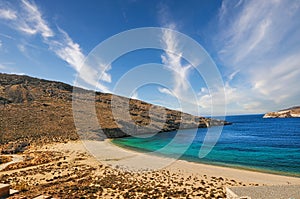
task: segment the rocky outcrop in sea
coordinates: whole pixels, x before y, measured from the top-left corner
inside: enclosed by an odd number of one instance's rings
[[[295,106],[297,107],[293,107],[286,109],[275,112],[271,112],[267,113],[262,117],[265,118],[285,118],[300,117],[300,106]]]

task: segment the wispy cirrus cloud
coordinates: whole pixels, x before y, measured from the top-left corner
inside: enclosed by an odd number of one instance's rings
[[[162,40],[165,53],[161,56],[162,62],[166,67],[166,68],[172,72],[174,85],[173,86],[172,91],[176,96],[181,98],[183,95],[184,97],[183,92],[187,90],[189,86],[188,78],[189,74],[192,69],[192,65],[189,64],[185,65],[182,64],[182,53],[176,37],[173,34],[173,32],[166,29],[163,32]]]
[[[0,18],[9,20],[13,20],[17,18],[16,12],[10,9],[0,9]]]
[[[78,77],[82,79],[85,83],[89,84],[89,88],[93,88],[97,87],[99,89],[104,92],[111,92],[108,88],[102,84],[98,82],[98,77],[100,81],[111,83],[111,75],[106,71],[110,70],[110,66],[106,66],[105,64],[101,64],[101,61],[97,60],[97,62],[92,63],[84,63],[85,55],[83,53],[81,48],[79,44],[73,41],[71,37],[65,31],[60,28],[58,28],[57,37],[59,38],[55,40],[47,40],[46,43],[48,43],[50,49],[59,57],[66,62],[75,69],[78,73]],[[82,67],[83,62],[85,67]]]
[[[216,36],[218,56],[227,70],[231,71],[227,81],[228,89],[234,91],[230,95],[237,96],[230,101],[230,96],[228,103],[234,104],[240,103],[240,108],[245,110],[251,107],[252,111],[259,110],[264,110],[279,109],[285,106],[290,106],[299,104],[298,100],[300,96],[300,88],[297,83],[300,78],[300,21],[295,19],[300,18],[300,1],[290,1],[274,0],[258,2],[259,1],[241,1],[223,1],[219,14],[218,24],[219,30]]]
[[[84,61],[85,55],[83,54],[79,44],[74,42],[67,33],[63,30],[59,28],[58,29],[58,39],[56,40],[46,40],[46,44],[47,42],[51,51],[52,50],[59,57],[63,60],[65,61],[77,71],[80,71],[80,68],[83,61]]]
[[[161,40],[162,42],[162,48],[164,49],[164,53],[161,56],[161,61],[165,66],[172,74],[173,84],[173,88],[163,88],[159,87],[158,90],[160,92],[169,95],[174,96],[179,99],[183,99],[184,93],[188,90],[189,86],[189,75],[193,67],[189,64],[184,65],[182,55],[182,46],[173,31],[168,30],[177,30],[178,26],[176,23],[171,20],[171,16],[170,11],[167,5],[160,3],[158,9],[158,13],[159,19],[161,26],[167,28],[163,32]]]
[[[182,25],[172,21],[171,13],[169,9],[165,4],[161,3],[158,14],[159,14],[161,26],[166,28],[163,32],[161,40],[164,52],[161,56],[162,63],[166,66],[164,67],[171,72],[171,79],[173,82],[172,87],[165,88],[161,87],[157,88],[159,92],[175,98],[179,104],[172,102],[171,105],[165,103],[162,105],[175,109],[197,115],[199,114],[203,115],[204,114],[208,115],[215,114],[220,112],[224,114],[223,108],[220,99],[220,104],[213,103],[215,108],[220,110],[212,112],[212,97],[210,92],[201,93],[197,90],[199,86],[209,82],[202,82],[202,79],[195,79],[195,74],[199,74],[200,71],[195,68],[203,61],[209,59],[206,55],[202,57],[202,55],[191,57],[189,57],[191,62],[184,62],[183,54],[189,51],[184,47],[186,43],[176,36],[172,30],[178,31],[178,26]],[[222,99],[224,99],[224,90],[221,98],[223,87],[216,91],[212,83],[210,81],[210,89],[214,91],[214,96],[218,96]],[[211,67],[210,63],[202,67]],[[189,52],[187,53],[195,55],[194,53]],[[194,87],[196,83],[200,84]],[[212,75],[205,74],[207,75],[207,77]],[[191,63],[196,64],[197,65],[192,65]]]
[[[1,36],[8,39],[15,40],[15,38],[11,36],[6,34],[0,33],[0,37]]]
[[[13,7],[12,5],[2,5],[3,7],[0,11],[0,18],[4,19],[8,21],[7,25],[14,29],[15,29],[23,33],[30,35],[41,34],[43,38],[51,37],[54,36],[54,33],[43,18],[42,14],[34,2],[30,2],[26,0],[21,0],[21,1],[18,7],[17,6]]]
[[[23,12],[21,12],[19,16],[17,22],[16,20],[17,25],[16,27],[21,31],[22,31],[28,34],[41,34],[44,39],[49,37],[53,37],[54,33],[48,25],[48,24],[43,18],[42,14],[36,5],[32,2],[30,2],[26,0],[22,0],[22,4],[21,5]]]
[[[197,104],[204,112],[208,112],[212,104],[212,96],[217,98],[225,93],[226,97],[225,103],[230,113],[247,113],[263,112],[288,106],[293,105],[298,103],[295,99],[299,98],[300,89],[297,85],[296,81],[300,78],[299,69],[300,57],[300,44],[299,31],[300,23],[292,19],[300,17],[299,2],[290,1],[288,6],[282,1],[278,0],[262,2],[248,1],[238,0],[240,1],[223,1],[219,13],[217,24],[218,28],[214,40],[218,42],[216,46],[219,58],[226,69],[227,75],[223,74],[225,83],[224,87],[211,91],[204,90],[198,93],[198,100]],[[170,32],[165,31],[162,37],[165,53],[161,56],[162,61],[173,74],[173,78],[174,82],[172,92],[166,89],[158,89],[162,93],[175,96],[180,98],[184,98],[184,91],[188,88],[189,78],[193,68],[189,65],[183,65],[182,62],[180,46],[175,38]],[[167,28],[176,29],[177,25],[171,21],[170,13],[167,7],[162,3],[160,13],[162,26]],[[220,101],[220,106],[225,102]],[[289,93],[286,88],[290,88]]]
[[[49,46],[49,50],[56,54],[60,58],[73,68],[74,70],[78,72],[78,76],[89,84],[95,87],[96,86],[102,91],[109,92],[108,88],[100,83],[99,81],[111,82],[110,76],[107,72],[111,67],[90,67],[86,65],[82,71],[81,67],[86,56],[84,54],[79,44],[73,41],[69,34],[61,28],[57,27],[54,29],[50,27],[49,23],[44,18],[42,13],[39,9],[37,5],[32,1],[22,0],[19,8],[15,8],[15,11],[11,8],[4,8],[0,13],[0,17],[10,21],[8,25],[12,28],[18,31],[27,35],[40,35],[43,43],[47,44]],[[26,48],[23,44],[19,44],[18,47],[21,52],[25,52]],[[103,74],[99,80],[97,74],[101,74],[99,73]]]
[[[158,87],[158,91],[161,93],[168,94],[166,95],[174,96],[174,95],[169,89],[162,87]]]

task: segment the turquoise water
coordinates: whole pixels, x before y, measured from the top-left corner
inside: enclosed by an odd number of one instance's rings
[[[249,169],[300,177],[300,118],[268,119],[263,119],[261,115],[245,115],[241,116],[229,116],[225,119],[234,125],[225,126],[217,143],[210,153],[205,158],[198,158],[199,151],[208,129],[198,129],[196,135],[187,150],[183,151],[184,146],[193,134],[194,130],[181,130],[180,133],[176,131],[157,134],[151,137],[145,138],[128,137],[126,138],[114,139],[113,143],[130,149],[147,152],[159,151],[157,155],[164,155],[170,157],[178,157],[181,159],[196,162]],[[165,150],[160,150],[172,142],[176,135],[178,139],[174,143]]]

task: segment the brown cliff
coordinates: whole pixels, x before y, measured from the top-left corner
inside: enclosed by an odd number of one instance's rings
[[[102,137],[108,137],[108,138],[128,136],[128,130],[134,134],[142,134],[160,131],[161,132],[175,130],[179,128],[204,128],[212,126],[228,124],[226,121],[213,120],[202,117],[198,117],[188,114],[154,105],[141,101],[98,92],[94,93],[86,90],[77,88],[83,95],[95,94],[95,103],[97,119],[103,132],[99,129],[99,125],[89,125],[77,131],[75,127],[72,108],[72,95],[73,87],[64,83],[39,79],[26,76],[2,74],[0,75],[0,143],[6,143],[10,141],[48,142],[63,142],[78,139],[78,132],[80,131],[90,138],[97,137],[102,133]],[[128,106],[129,101],[129,108],[130,118],[119,117],[112,114],[112,106],[122,115],[123,108]],[[92,117],[83,111],[82,123],[88,123]],[[111,102],[112,98],[118,99],[120,103],[112,105]]]

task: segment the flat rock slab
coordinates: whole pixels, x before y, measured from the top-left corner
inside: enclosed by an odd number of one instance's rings
[[[45,195],[41,195],[34,198],[35,199],[52,199],[52,197],[50,196]]]
[[[9,193],[10,189],[10,185],[8,184],[0,184],[0,198],[9,196],[10,192]]]
[[[269,186],[249,187],[234,187],[226,188],[227,196],[228,199],[280,199],[300,199],[300,185],[277,185],[273,186]]]

